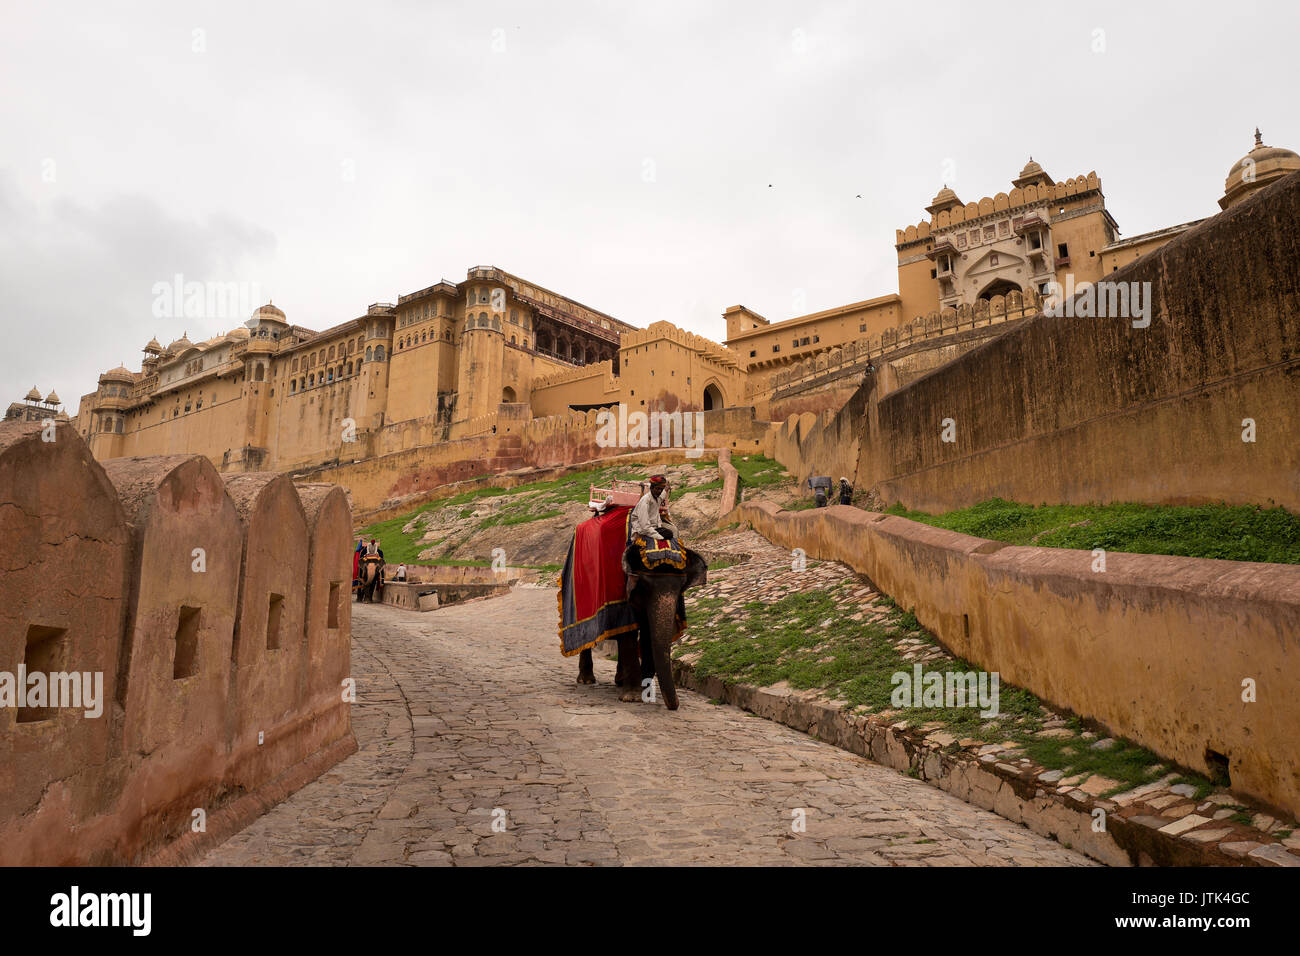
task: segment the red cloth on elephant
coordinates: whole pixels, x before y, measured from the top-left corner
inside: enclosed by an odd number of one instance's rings
[[[561,575],[558,599],[560,621],[559,626],[562,654],[571,656],[609,637],[637,630],[636,621],[626,595],[626,578],[622,566],[622,559],[628,536],[629,507],[610,507],[602,514],[596,515],[578,525]]]

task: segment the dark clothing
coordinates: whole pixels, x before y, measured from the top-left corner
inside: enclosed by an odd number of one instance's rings
[[[826,507],[828,503],[825,490],[820,487],[816,489],[816,508],[822,508]]]
[[[843,505],[851,505],[853,490],[851,486],[842,481],[839,488],[839,503]]]

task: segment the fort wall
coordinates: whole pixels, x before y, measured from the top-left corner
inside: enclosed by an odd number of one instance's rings
[[[350,512],[341,489],[308,489],[302,494],[282,475],[223,476],[202,456],[126,458],[99,465],[70,422],[48,431],[38,423],[0,423],[0,559],[5,569],[0,609],[0,672],[87,674],[103,683],[96,714],[85,706],[28,708],[0,705],[0,865],[132,864],[230,834],[273,800],[306,782],[355,748],[340,684],[349,667]]]
[[[1300,174],[1292,174],[1106,277],[1110,282],[1150,283],[1151,325],[1135,328],[1131,317],[1056,317],[1037,312],[998,336],[907,383],[887,360],[859,389],[860,397],[834,412],[790,417],[773,437],[772,453],[795,475],[822,472],[857,435],[856,486],[876,490],[883,502],[936,513],[964,507],[995,496],[1031,503],[1143,502],[1161,504],[1229,503],[1300,508],[1300,476],[1294,440],[1300,403],[1300,201]],[[944,441],[945,422],[951,421],[955,442]]]
[[[1129,318],[1076,318],[1041,315],[880,399],[878,429],[863,446],[859,482],[879,487],[884,500],[926,510],[958,508],[995,496],[1030,502],[1084,503],[1132,500],[1176,504],[1215,502],[1272,504],[1300,510],[1300,476],[1294,443],[1300,394],[1300,175],[1294,174],[1106,277],[1111,282],[1151,283],[1153,314],[1149,328],[1135,328]],[[956,442],[941,441],[944,419],[956,422]],[[1255,423],[1256,441],[1242,441],[1248,418]]]

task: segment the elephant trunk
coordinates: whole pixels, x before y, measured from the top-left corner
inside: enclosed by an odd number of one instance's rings
[[[653,590],[646,610],[651,633],[651,639],[656,678],[666,707],[671,711],[679,707],[671,665],[670,651],[673,638],[676,632],[676,613],[679,587],[670,586],[666,580]]]

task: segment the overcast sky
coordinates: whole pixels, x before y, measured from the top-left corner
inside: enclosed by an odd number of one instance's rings
[[[319,330],[478,264],[494,264],[641,327],[661,318],[721,341],[723,309],[740,302],[774,320],[897,291],[894,230],[927,217],[924,209],[945,179],[966,202],[1007,189],[1031,153],[1057,181],[1095,169],[1124,236],[1214,214],[1229,166],[1249,149],[1258,123],[1268,144],[1300,149],[1296,3],[701,3],[168,2],[23,4],[5,0],[0,41],[0,279],[6,347],[0,353],[0,408],[29,390],[56,388],[71,412],[100,372],[121,362],[136,370],[147,339],[205,338],[238,325],[244,316],[191,319],[154,315],[156,282],[242,282],[285,309],[290,321]]]

